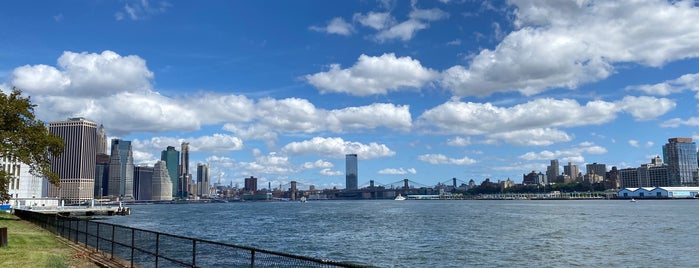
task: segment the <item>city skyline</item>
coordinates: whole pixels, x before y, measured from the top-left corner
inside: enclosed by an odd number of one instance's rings
[[[322,188],[346,188],[345,154],[358,154],[360,188],[371,180],[388,184],[406,178],[431,186],[455,177],[464,180],[520,180],[532,170],[545,173],[551,159],[576,164],[584,175],[587,164],[599,163],[620,168],[637,167],[664,153],[661,147],[671,137],[699,138],[697,108],[699,40],[699,9],[694,2],[651,1],[627,3],[568,2],[544,3],[485,1],[439,1],[275,2],[216,2],[196,3],[157,1],[93,2],[51,1],[38,10],[29,2],[9,2],[0,12],[0,22],[7,26],[8,41],[0,44],[0,88],[7,93],[14,85],[33,100],[38,118],[48,123],[81,116],[104,126],[109,139],[132,140],[133,164],[154,166],[168,146],[190,144],[187,170],[194,171],[197,163],[209,163],[211,181],[242,185],[245,177],[257,177],[260,185],[283,185],[293,181]],[[180,178],[172,178],[175,189]]]

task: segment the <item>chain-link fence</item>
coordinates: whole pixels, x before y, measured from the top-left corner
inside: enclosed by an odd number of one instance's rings
[[[108,255],[111,259],[118,259],[127,266],[134,267],[370,267],[365,265],[332,261],[284,253],[193,238],[151,231],[95,221],[66,217],[56,214],[51,214],[17,209],[13,212],[20,218],[29,221],[63,237],[97,252]]]

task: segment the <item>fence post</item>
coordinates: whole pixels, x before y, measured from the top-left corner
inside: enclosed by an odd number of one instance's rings
[[[129,228],[131,229],[131,259],[131,266],[129,267],[134,267],[134,245],[134,236],[135,238],[134,230],[133,228]]]
[[[253,268],[254,268],[255,262],[255,251],[253,248],[251,251],[251,262],[250,267]]]
[[[192,253],[193,251],[192,260],[192,267],[196,267],[196,239],[191,240],[193,241],[193,248]]]
[[[111,259],[115,258],[114,257],[114,253],[115,235],[115,225],[110,225],[112,226],[111,239]]]
[[[86,228],[85,229],[85,246],[87,249],[88,245],[88,241],[89,225],[90,221],[87,221],[86,219],[85,224]]]
[[[159,237],[160,233],[156,233],[156,241],[155,258],[155,266],[156,268],[158,267],[159,249]]]
[[[0,227],[0,247],[7,247],[8,245],[8,238],[7,227]]]
[[[100,234],[99,229],[100,231],[100,223],[98,222],[96,222],[97,226],[96,227],[96,246],[95,248],[98,253],[100,250],[99,246]]]

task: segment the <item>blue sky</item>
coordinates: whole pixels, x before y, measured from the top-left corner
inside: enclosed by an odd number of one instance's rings
[[[521,182],[524,172],[544,171],[551,158],[581,166],[594,162],[622,168],[636,167],[663,153],[661,147],[671,137],[691,137],[697,139],[699,75],[699,7],[692,1],[636,1],[632,2],[554,1],[152,1],[16,1],[5,3],[0,11],[3,39],[0,43],[0,89],[7,91],[16,85],[38,105],[36,112],[42,121],[54,121],[79,116],[104,124],[110,138],[133,140],[135,163],[152,165],[166,147],[190,142],[192,164],[210,162],[213,181],[240,183],[248,176],[258,177],[261,187],[285,185],[292,180],[321,188],[344,187],[344,154],[355,153],[359,156],[359,184],[389,184],[407,178],[422,185],[434,185],[455,177],[461,181],[506,180]]]

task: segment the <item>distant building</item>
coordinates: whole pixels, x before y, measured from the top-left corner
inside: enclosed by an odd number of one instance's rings
[[[580,182],[582,179],[580,175],[579,169],[577,165],[573,164],[572,162],[568,162],[568,165],[564,166],[564,174],[568,176],[564,177],[568,180],[564,181],[566,183],[576,182]]]
[[[152,183],[154,168],[147,166],[135,166],[134,169],[133,182],[134,180],[134,200],[151,200],[153,191],[152,187]]]
[[[166,167],[167,166],[166,162],[161,160],[156,162],[153,168],[152,185],[151,187],[152,191],[152,200],[172,200],[173,196],[172,191],[172,182],[169,176],[169,172]]]
[[[168,174],[171,181],[172,188],[171,192],[173,196],[176,195],[179,189],[179,176],[178,172],[179,168],[179,152],[172,146],[168,146],[167,149],[161,152],[161,160],[165,161]]]
[[[211,193],[209,193],[210,184],[209,167],[207,164],[199,163],[197,165],[197,195],[203,197],[203,196],[207,196]]]
[[[531,172],[527,174],[523,174],[523,178],[522,183],[524,185],[533,185],[538,184],[538,175],[536,171],[531,171]]]
[[[561,182],[563,181],[559,181],[560,169],[559,163],[557,159],[553,159],[555,160],[550,160],[550,164],[547,168],[546,174],[548,182],[551,183],[556,183]]]
[[[94,194],[95,198],[100,198],[108,195],[109,173],[109,165],[110,155],[102,153],[98,153],[96,159],[96,166],[95,181]]]
[[[682,186],[697,186],[697,170],[699,170],[699,165],[697,162],[697,148],[695,142],[693,142],[691,138],[673,138],[668,139],[668,143],[663,146],[663,152],[664,162],[668,165],[669,181],[671,186],[681,187]]]
[[[253,193],[257,191],[257,178],[256,178],[252,176],[249,178],[245,178],[244,183],[244,191],[247,192],[251,192]]]
[[[109,172],[108,195],[114,197],[118,197],[123,200],[131,200],[135,199],[134,177],[133,151],[132,150],[131,141],[129,141],[118,139],[112,139],[109,167]]]
[[[358,189],[358,165],[357,154],[347,154],[346,157],[346,190],[354,190]]]
[[[97,154],[108,154],[108,142],[106,132],[103,125],[101,123],[97,131]]]
[[[637,188],[642,187],[640,180],[639,182],[638,172],[637,168],[627,168],[623,169],[619,169],[618,171],[620,182],[620,187],[623,188]]]
[[[96,169],[97,141],[97,128],[96,123],[83,118],[71,118],[67,120],[49,123],[48,129],[50,133],[62,138],[65,143],[63,154],[51,157],[51,168],[60,178],[60,188],[53,185],[49,186],[48,197],[57,197],[69,203],[78,203],[85,202],[94,198],[94,189]]]
[[[188,198],[190,190],[190,186],[189,159],[189,149],[190,151],[189,143],[185,142],[181,143],[180,165],[179,180],[178,184],[179,188],[176,196],[183,198]]]

